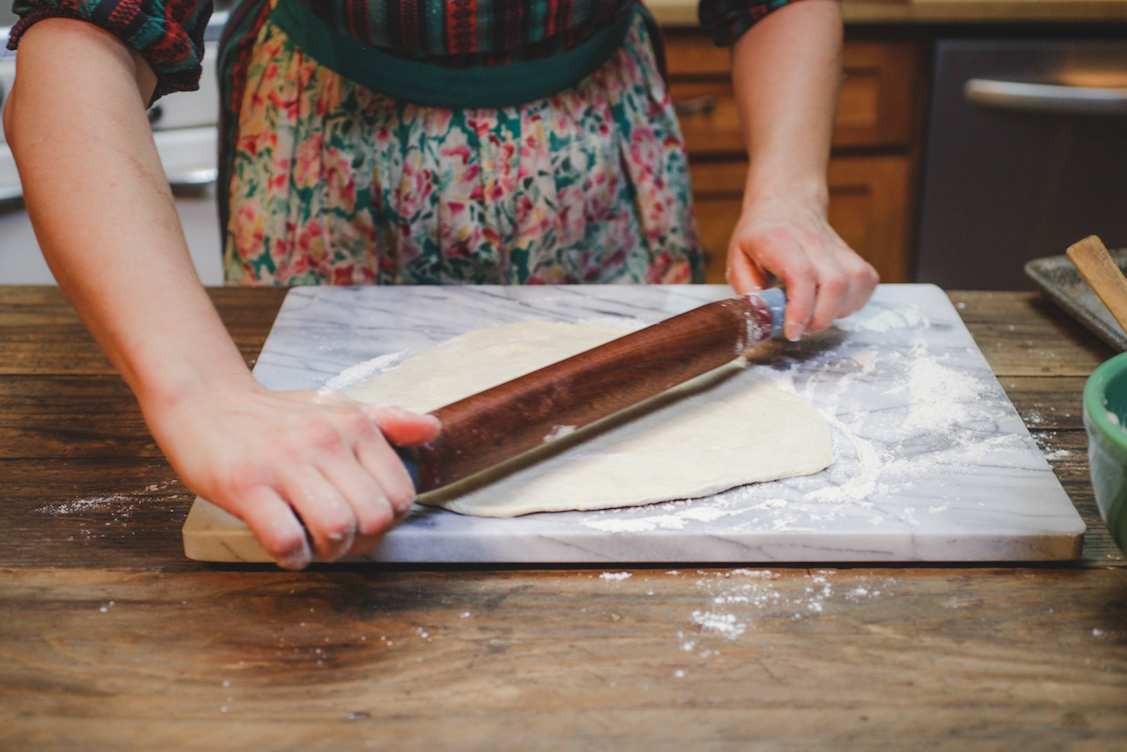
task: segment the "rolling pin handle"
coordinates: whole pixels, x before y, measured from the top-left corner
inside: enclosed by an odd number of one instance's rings
[[[417,492],[420,490],[420,475],[418,457],[414,449],[407,447],[393,446],[408,473]]]
[[[772,329],[771,334],[772,338],[780,336],[783,331],[785,318],[786,296],[784,290],[776,287],[752,293],[765,304],[771,315]]]

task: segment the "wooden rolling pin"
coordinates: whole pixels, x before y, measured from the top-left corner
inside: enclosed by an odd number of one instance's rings
[[[420,493],[453,483],[594,422],[731,361],[759,343],[782,332],[786,295],[778,288],[705,305],[432,411],[442,422],[442,431],[437,439],[422,446],[398,449]]]

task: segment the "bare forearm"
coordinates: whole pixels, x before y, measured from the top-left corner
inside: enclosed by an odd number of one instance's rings
[[[749,157],[749,170],[745,193],[745,206],[783,191],[826,205],[825,180],[838,87],[840,82],[842,31],[840,7],[836,0],[801,0],[768,15],[740,38],[733,50],[733,80]]]
[[[770,14],[739,38],[733,53],[733,78],[749,159],[742,211],[728,248],[727,279],[740,292],[765,286],[775,277],[785,284],[788,296],[786,336],[793,340],[828,327],[835,320],[856,311],[867,302],[878,280],[875,270],[844,243],[828,222],[827,170],[841,67],[842,26],[840,8],[836,0],[799,0]]]
[[[440,429],[437,419],[388,408],[371,408],[343,400],[327,401],[316,393],[275,392],[257,387],[195,275],[143,109],[154,82],[148,67],[111,36],[83,22],[53,19],[37,23],[23,38],[17,60],[17,82],[5,113],[5,128],[18,162],[28,207],[40,243],[59,282],[139,398],[152,433],[187,487],[244,520],[272,556],[285,567],[305,567],[315,553],[328,560],[369,551],[392,524],[407,514],[414,492],[409,475],[388,442],[415,444],[432,440]]]
[[[249,380],[249,374],[195,274],[144,111],[155,80],[147,66],[110,35],[78,20],[52,19],[38,23],[23,38],[17,60],[17,78],[5,114],[5,128],[20,171],[26,202],[40,244],[54,275],[104,349],[144,404],[154,407],[193,390]]]

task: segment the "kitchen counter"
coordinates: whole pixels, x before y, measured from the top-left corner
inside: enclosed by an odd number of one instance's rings
[[[1060,567],[808,567],[596,569],[499,569],[333,566],[295,574],[254,566],[207,566],[183,559],[179,529],[192,499],[150,440],[131,396],[56,289],[0,287],[0,650],[0,748],[214,749],[220,747],[331,749],[364,745],[402,749],[473,748],[745,748],[756,742],[787,748],[975,744],[1009,748],[1112,747],[1127,734],[1127,567],[1097,515],[1088,476],[1079,400],[1084,377],[1111,351],[1034,294],[952,293],[960,313],[1089,527],[1081,561]],[[210,292],[246,359],[254,360],[284,294],[278,289],[231,289]]]
[[[1123,0],[843,0],[843,14],[846,24],[949,24],[1047,22],[1070,23],[1093,23],[1107,21],[1127,22],[1127,3]],[[644,0],[660,24],[668,27],[697,26],[697,0]]]

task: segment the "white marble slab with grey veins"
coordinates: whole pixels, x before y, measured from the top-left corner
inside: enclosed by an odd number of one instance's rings
[[[746,486],[709,497],[619,510],[538,514],[512,519],[476,518],[418,505],[411,517],[387,536],[371,559],[396,562],[532,563],[727,562],[994,561],[1070,559],[1078,556],[1084,525],[945,294],[933,285],[884,285],[864,310],[800,344],[773,342],[752,354],[749,377],[772,380],[809,400],[833,425],[835,462],[815,476]],[[289,293],[254,371],[262,383],[274,388],[318,388],[351,366],[384,355],[408,356],[473,329],[530,319],[571,322],[610,318],[651,323],[732,293],[724,286],[572,286],[564,287],[429,287],[299,288]],[[194,557],[218,560],[266,560],[239,522],[202,501],[186,527],[186,542]]]

